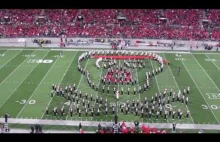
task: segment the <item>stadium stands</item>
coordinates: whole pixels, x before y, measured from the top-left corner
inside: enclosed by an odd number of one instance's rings
[[[40,37],[44,36],[51,37],[59,37],[61,34],[65,34],[69,37],[115,37],[134,38],[177,39],[190,40],[188,39],[201,40],[220,40],[220,33],[216,28],[220,22],[219,15],[220,17],[220,10],[187,9],[115,9],[53,9],[4,9],[0,11],[1,21],[0,32],[2,37]],[[203,19],[211,20],[212,28],[214,30],[209,31],[203,28],[201,20],[205,20]]]

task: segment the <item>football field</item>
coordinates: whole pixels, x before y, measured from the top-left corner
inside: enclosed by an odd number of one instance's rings
[[[67,110],[70,104],[66,98],[57,96],[51,97],[51,88],[52,84],[59,85],[64,88],[75,83],[77,90],[82,91],[83,96],[87,93],[90,98],[91,94],[95,100],[96,96],[102,97],[105,102],[107,98],[108,102],[120,104],[126,103],[127,101],[138,100],[143,102],[145,97],[149,99],[157,93],[163,92],[165,88],[169,91],[171,89],[177,93],[181,90],[181,92],[188,87],[190,87],[189,100],[188,106],[187,104],[175,101],[165,105],[165,110],[171,108],[176,111],[180,108],[183,112],[190,111],[190,117],[186,118],[184,113],[182,120],[175,118],[174,120],[170,117],[166,120],[161,116],[157,121],[154,114],[150,120],[148,117],[135,116],[132,112],[126,115],[120,111],[119,105],[117,105],[119,120],[129,122],[136,120],[141,122],[156,123],[171,123],[175,122],[179,123],[196,124],[219,124],[220,120],[220,54],[215,52],[213,53],[181,53],[179,56],[175,53],[171,53],[161,52],[157,54],[170,62],[170,65],[165,65],[163,72],[151,78],[149,90],[141,94],[133,95],[132,90],[130,95],[127,95],[126,91],[120,97],[117,103],[113,94],[102,93],[102,86],[100,82],[101,77],[107,73],[107,70],[101,68],[99,69],[95,67],[96,59],[92,58],[81,62],[81,66],[90,73],[91,79],[97,84],[99,84],[99,91],[96,91],[89,87],[85,76],[81,75],[77,68],[78,57],[85,51],[64,51],[64,56],[60,57],[60,51],[47,49],[37,50],[32,49],[28,50],[16,49],[12,50],[0,49],[0,116],[3,117],[5,113],[9,114],[11,118],[40,119],[49,119],[76,120],[99,121],[113,121],[114,117],[110,110],[107,116],[102,111],[100,116],[95,115],[92,119],[89,115],[86,117],[82,108],[82,114],[81,118],[76,112],[75,104],[73,107],[74,112],[72,117],[67,113],[62,117],[59,115],[54,118],[52,111],[54,107],[61,108],[64,104]],[[146,71],[149,71],[159,66],[156,61],[146,60],[146,67],[143,69],[135,69],[132,74],[137,80],[138,84],[144,85],[145,75]],[[120,88],[122,87],[126,90],[128,86],[120,84],[116,87]],[[48,106],[50,114],[47,116],[44,111]],[[90,101],[92,106],[96,106],[95,101]],[[179,75],[178,72],[179,66],[181,70]],[[123,64],[122,60],[117,63]],[[79,99],[82,104],[83,98]]]

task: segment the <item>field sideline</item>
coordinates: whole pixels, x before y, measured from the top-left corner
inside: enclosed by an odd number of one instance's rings
[[[59,107],[67,101],[64,98],[52,97],[50,95],[52,84],[56,84],[67,85],[76,83],[78,89],[84,93],[88,92],[94,96],[98,95],[113,101],[115,98],[104,95],[100,92],[95,91],[88,87],[85,77],[80,74],[77,70],[77,62],[78,58],[83,52],[82,50],[76,51],[69,50],[64,50],[64,57],[60,57],[60,51],[53,49],[50,50],[46,49],[39,50],[31,49],[8,49],[10,50],[0,49],[0,116],[2,117],[7,112],[11,118],[45,119],[55,119],[51,116],[47,117],[45,114],[45,109],[47,106],[51,109],[55,106]],[[127,115],[129,116],[124,118],[124,114],[119,113],[119,120],[123,120],[129,122],[133,120],[138,120],[142,122],[159,123],[174,123],[172,122],[191,124],[219,124],[220,120],[220,79],[219,75],[220,71],[220,58],[219,53],[200,53],[180,52],[182,57],[177,57],[176,53],[166,52],[158,52],[159,55],[171,62],[170,66],[165,66],[165,71],[152,79],[152,84],[151,89],[141,96],[120,96],[120,101],[123,102],[137,98],[143,100],[146,95],[149,98],[157,92],[162,92],[166,87],[168,90],[172,89],[176,92],[190,86],[189,103],[187,106],[182,104],[176,103],[170,105],[175,109],[180,108],[185,111],[189,109],[191,113],[190,117],[179,120],[173,120],[170,118],[166,120],[161,119],[157,120],[154,118],[150,120],[146,118],[142,119],[131,114]],[[82,66],[86,69],[92,71],[91,78],[94,79],[98,85],[100,77],[106,73],[104,70],[93,68],[95,59],[89,59],[82,63]],[[94,117],[93,119],[84,117],[80,118],[76,114],[72,118],[66,114],[64,119],[71,120],[113,121],[113,116],[108,116]],[[141,83],[145,74],[145,71],[137,69],[133,75],[137,77],[139,82]],[[156,68],[157,64],[150,61],[149,64],[148,69]],[[176,74],[179,66],[181,69],[180,75]],[[120,89],[121,85],[118,86]]]

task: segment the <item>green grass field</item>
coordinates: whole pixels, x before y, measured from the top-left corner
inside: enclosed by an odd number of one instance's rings
[[[45,115],[45,109],[48,105],[50,112],[56,105],[59,109],[64,103],[68,105],[66,98],[56,96],[52,97],[50,95],[52,84],[60,84],[64,89],[64,86],[76,83],[77,89],[82,91],[82,94],[88,93],[88,97],[92,94],[94,99],[97,95],[102,96],[103,100],[108,99],[108,101],[116,103],[115,97],[112,92],[110,95],[104,94],[101,92],[102,85],[99,86],[100,90],[96,91],[90,88],[87,83],[86,77],[81,75],[77,69],[77,64],[78,58],[84,51],[64,51],[64,57],[60,57],[60,52],[51,50],[6,50],[0,49],[0,116],[2,117],[7,112],[11,118],[45,119],[55,119],[53,115],[52,113],[48,116]],[[144,119],[131,113],[126,116],[118,109],[119,119],[121,121],[131,121],[138,120],[142,122],[163,123],[170,123],[175,122],[179,123],[204,124],[219,124],[220,120],[220,92],[219,88],[220,84],[220,79],[219,75],[220,71],[220,57],[218,53],[182,54],[179,59],[174,53],[158,53],[164,58],[170,61],[171,65],[169,66],[165,65],[164,71],[155,77],[153,77],[150,83],[150,89],[140,95],[131,93],[128,97],[125,91],[124,96],[120,95],[119,103],[124,103],[128,100],[139,100],[143,101],[144,97],[150,98],[157,92],[163,92],[166,87],[168,90],[172,89],[176,92],[190,86],[189,103],[187,106],[184,104],[177,102],[171,103],[171,106],[167,105],[166,108],[171,107],[175,110],[181,108],[185,113],[188,108],[192,114],[189,118],[185,118],[185,114],[181,121],[177,119],[173,120],[169,117],[166,121],[162,118],[156,120],[154,115],[151,120],[145,117]],[[106,70],[102,69],[97,69],[95,66],[96,59],[89,58],[81,63],[82,67],[89,71],[91,76],[91,80],[94,80],[95,84],[100,84],[100,77],[106,73]],[[59,115],[56,119],[79,120],[106,121],[111,121],[115,117],[109,112],[109,116],[105,116],[102,112],[100,117],[95,116],[92,120],[90,116],[86,118],[83,110],[81,119],[75,112],[73,117],[70,117],[67,113],[63,119]],[[154,68],[159,65],[155,62],[146,59],[146,68],[142,69],[136,69],[132,73],[133,77],[137,79],[139,84],[143,84],[145,79],[145,72]],[[177,74],[178,67],[181,67],[180,75]],[[124,90],[126,90],[128,86],[124,85]],[[118,85],[120,89],[123,85]],[[90,103],[95,105],[95,101]],[[121,60],[118,64],[122,64]],[[132,85],[130,90],[133,90]]]

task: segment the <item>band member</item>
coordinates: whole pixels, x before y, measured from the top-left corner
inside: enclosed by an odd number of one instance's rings
[[[94,114],[94,110],[92,108],[91,112],[91,116],[93,119]]]
[[[79,108],[79,118],[81,118],[81,110]]]
[[[94,81],[92,84],[92,89],[94,89],[95,88]]]
[[[79,91],[75,90],[75,96],[78,96],[78,92]]]
[[[100,86],[96,85],[96,91],[98,91],[99,87]]]
[[[156,92],[155,97],[155,101],[157,101],[158,97]]]
[[[182,95],[182,103],[184,103],[185,97],[186,96]]]
[[[112,110],[112,114],[115,115],[115,107],[113,105]]]
[[[188,110],[187,109],[186,118],[189,118],[189,114],[191,112]]]
[[[64,97],[64,90],[61,91],[62,97]]]
[[[96,103],[100,102],[99,101],[99,99],[97,95],[96,97]]]
[[[70,99],[70,94],[68,92],[68,96],[67,97],[69,101]]]
[[[147,97],[145,97],[144,102],[144,104],[146,104],[148,100],[147,101]]]
[[[154,110],[155,108],[153,104],[151,111],[152,111],[153,114],[154,112]]]
[[[57,117],[57,107],[55,107],[53,111],[55,117],[56,115]]]
[[[140,94],[142,90],[141,86],[139,86],[139,94]]]
[[[141,109],[141,118],[145,117],[144,116],[144,111],[145,110]]]
[[[51,97],[55,96],[54,95],[54,90],[52,90],[51,93]]]
[[[168,119],[167,118],[167,111],[165,110],[164,116],[164,120]]]
[[[82,100],[83,106],[85,106],[85,100],[84,99]]]
[[[161,105],[159,109],[160,111],[160,117],[162,114],[162,107]]]
[[[100,98],[100,102],[99,100],[100,104],[102,104],[103,100],[101,96]]]
[[[172,96],[173,90],[171,88],[169,95]]]
[[[121,104],[120,105],[121,113],[123,113],[123,108]]]
[[[68,91],[68,87],[66,85],[65,89],[65,93],[69,92]]]
[[[87,102],[87,107],[90,108],[90,101]]]
[[[130,88],[128,87],[127,93],[129,96],[130,92]]]
[[[108,113],[108,107],[106,107],[105,110],[105,114],[107,117]]]
[[[76,88],[76,84],[73,85],[73,89],[75,92]]]
[[[133,93],[135,96],[136,92],[136,87],[134,87],[134,91]]]
[[[173,111],[172,116],[172,120],[174,120],[175,116],[175,111]]]
[[[178,112],[177,114],[179,118],[181,110],[179,107]]]
[[[52,90],[55,90],[55,85],[53,83],[52,88]]]
[[[180,112],[179,118],[181,121],[182,118],[182,114],[184,113]]]
[[[159,111],[157,111],[156,114],[156,120],[158,120],[159,116]]]
[[[74,109],[70,108],[70,115],[72,118],[73,114],[73,110]]]
[[[79,103],[79,99],[77,95],[76,97],[76,103],[78,104]]]
[[[123,87],[121,87],[121,95],[123,95]]]
[[[138,108],[136,106],[135,111],[135,116],[139,115],[138,114]]]
[[[190,88],[189,86],[187,89],[187,96],[189,94]]]
[[[46,114],[48,117],[49,113],[49,110],[47,106],[46,110]]]
[[[75,96],[73,96],[72,99],[73,102],[75,102]]]
[[[185,103],[187,106],[188,102],[188,95],[185,100]]]
[[[145,83],[144,86],[144,91],[146,91],[147,87]]]
[[[186,93],[186,89],[184,89],[183,94],[185,97]]]
[[[172,102],[176,101],[175,100],[175,93],[173,93],[172,96]]]
[[[93,101],[93,96],[91,94],[90,99],[90,101]]]
[[[70,92],[72,96],[73,93],[73,88],[70,88]]]
[[[86,93],[85,98],[87,101],[88,97],[88,94]]]
[[[86,106],[85,111],[85,115],[87,118],[88,112],[88,110]]]
[[[103,85],[102,92],[103,94],[105,90],[105,86]]]
[[[167,98],[167,104],[171,103],[170,102],[169,95]]]
[[[149,119],[151,119],[152,113],[153,112],[149,111]]]
[[[79,113],[79,105],[77,105],[77,113]]]
[[[107,92],[109,95],[109,87],[108,85]]]
[[[169,111],[169,116],[171,116],[172,112],[172,108],[170,108]]]
[[[98,108],[97,112],[97,116],[100,116],[100,109]]]

